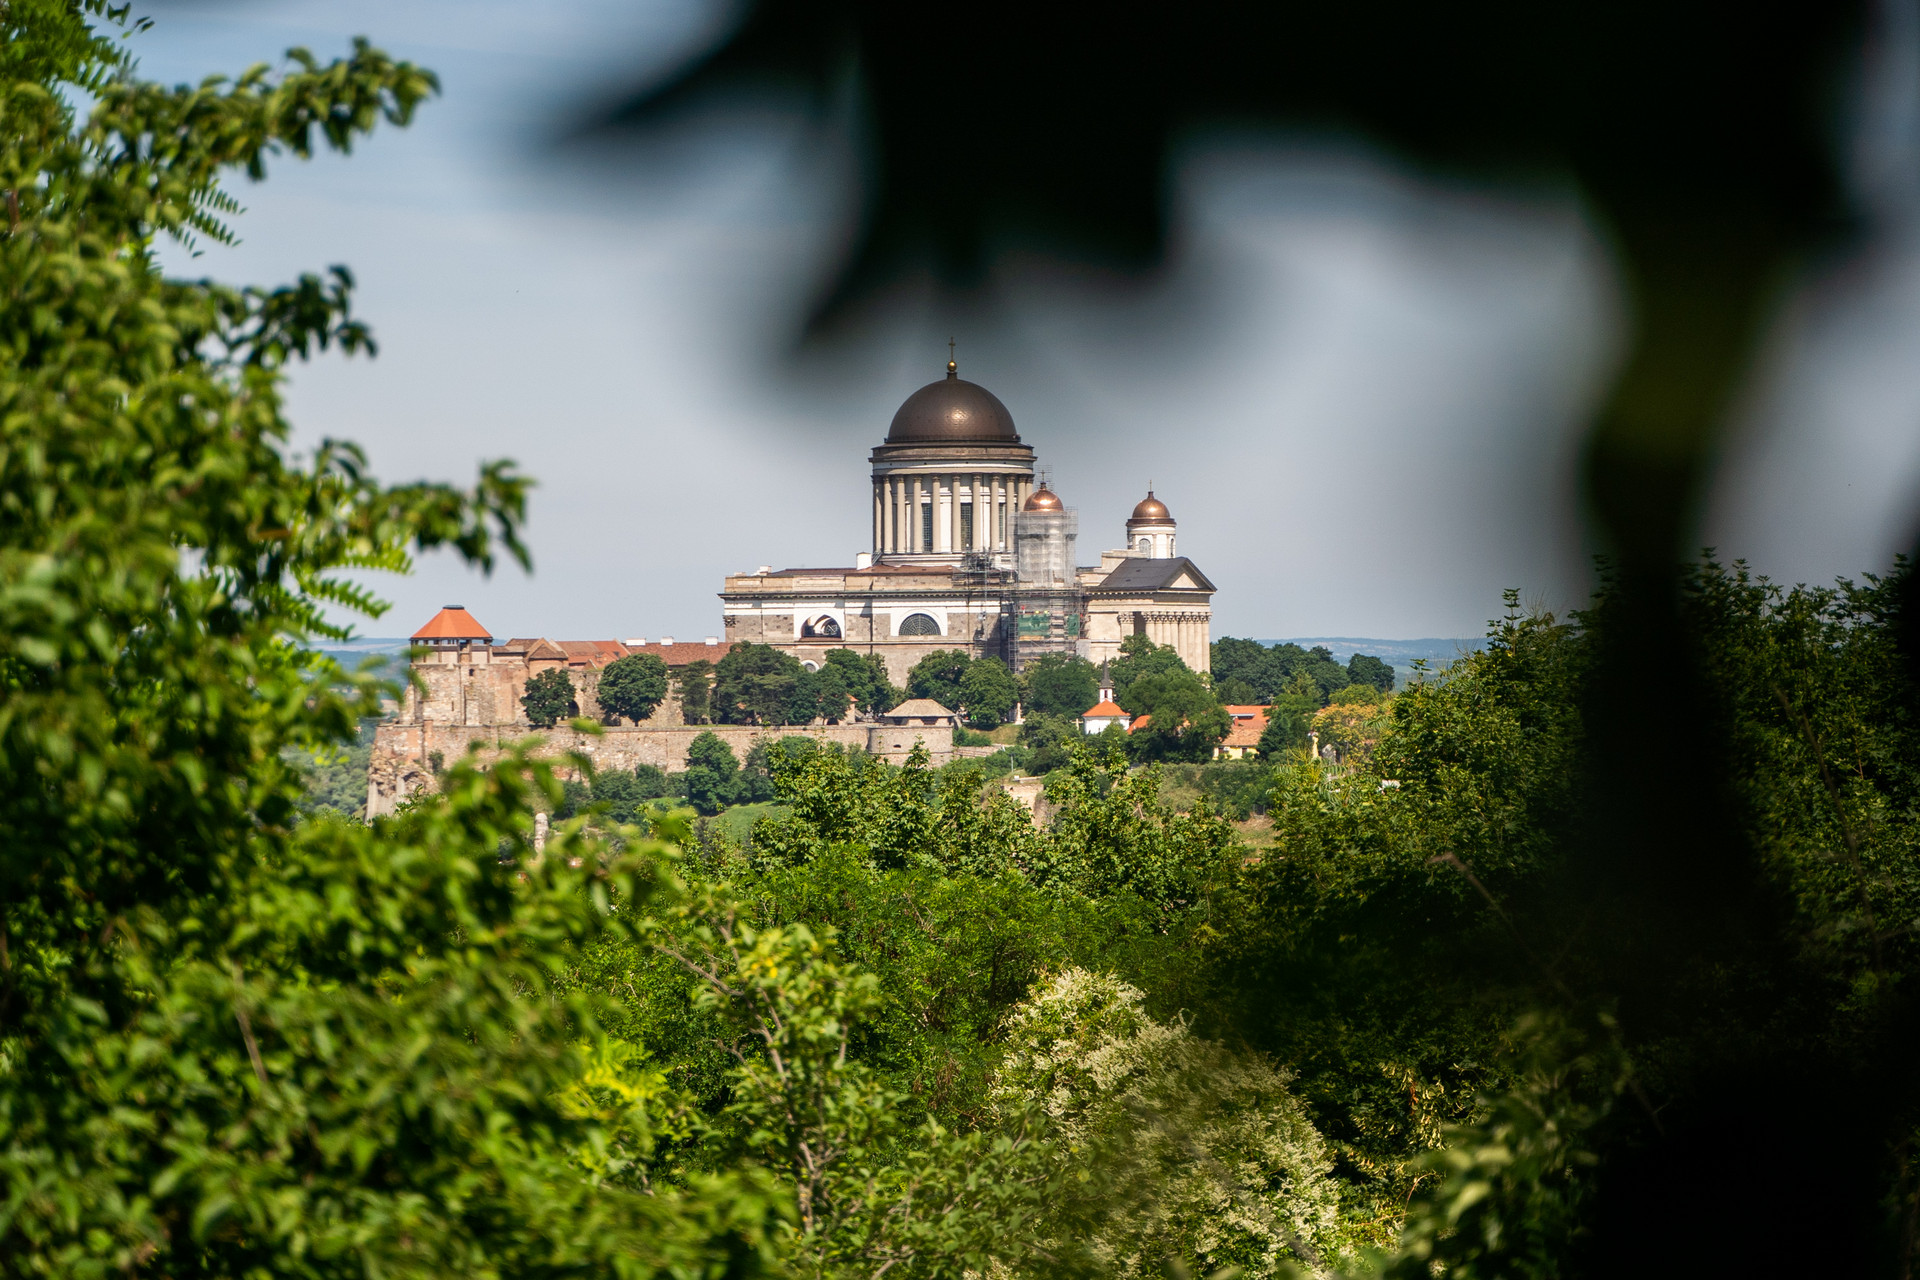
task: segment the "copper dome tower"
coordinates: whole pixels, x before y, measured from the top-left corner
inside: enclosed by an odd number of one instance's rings
[[[1045,511],[1056,512],[1064,510],[1064,506],[1060,498],[1047,487],[1047,482],[1043,480],[1026,501],[1021,509],[1025,512],[1038,512]]]
[[[1129,523],[1154,523],[1171,522],[1172,518],[1166,505],[1156,498],[1150,487],[1147,495],[1134,509]]]

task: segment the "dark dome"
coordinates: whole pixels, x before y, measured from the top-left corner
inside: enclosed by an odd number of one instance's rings
[[[1136,505],[1129,522],[1171,522],[1171,516],[1166,506],[1156,498],[1150,490],[1146,498]]]
[[[1065,510],[1062,501],[1043,483],[1031,493],[1021,509],[1026,512],[1055,511]]]
[[[951,367],[946,378],[923,387],[908,398],[895,414],[886,439],[886,443],[949,442],[984,440],[1014,442],[1019,440],[1009,411],[990,391],[969,381],[959,379]]]

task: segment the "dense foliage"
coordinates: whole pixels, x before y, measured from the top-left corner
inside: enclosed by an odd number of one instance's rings
[[[610,663],[601,671],[596,688],[596,698],[603,712],[610,717],[623,717],[635,723],[648,719],[668,694],[669,678],[665,663],[657,656],[649,654],[629,654]]]
[[[711,697],[711,714],[719,723],[768,725],[807,724],[820,717],[834,722],[849,719],[856,708],[869,716],[889,709],[900,701],[899,691],[889,684],[882,660],[843,648],[828,651],[818,671],[810,670],[794,657],[768,645],[746,642],[737,644],[716,664]]]
[[[527,680],[521,700],[529,724],[536,728],[551,729],[559,721],[578,714],[575,690],[570,674],[563,668],[552,668],[534,674]]]
[[[353,448],[329,443],[300,465],[288,460],[279,389],[286,361],[333,344],[368,351],[369,332],[349,316],[346,272],[261,291],[163,279],[151,255],[156,235],[226,239],[221,174],[327,146],[343,150],[383,120],[401,125],[436,87],[430,74],[363,45],[329,65],[296,51],[287,69],[170,90],[137,79],[116,31],[63,4],[25,0],[0,10],[0,160],[8,219],[0,256],[0,682],[0,1274],[441,1275],[749,1270],[765,1256],[782,1197],[753,1174],[643,1193],[615,1175],[621,1148],[653,1140],[632,1108],[574,1091],[600,1034],[591,1001],[551,997],[557,957],[631,921],[606,911],[607,894],[644,902],[658,873],[620,858],[530,859],[530,798],[558,791],[547,768],[510,755],[487,775],[456,763],[437,802],[372,827],[333,818],[297,822],[301,776],[288,755],[348,745],[375,692],[301,644],[328,635],[324,606],[375,607],[341,569],[407,566],[410,549],[448,546],[479,566],[513,554],[527,486],[506,467],[490,464],[469,493],[435,485],[379,486]]]
[[[1270,703],[1286,693],[1308,691],[1321,707],[1339,690],[1354,684],[1366,684],[1385,692],[1393,691],[1396,676],[1393,667],[1375,656],[1354,653],[1344,668],[1334,661],[1331,651],[1318,645],[1309,650],[1288,641],[1267,647],[1254,640],[1225,637],[1212,643],[1209,663],[1215,687],[1251,691],[1254,701]],[[1237,695],[1222,701],[1239,702]]]
[[[413,550],[449,546],[483,569],[518,550],[526,483],[497,463],[471,489],[379,486],[345,445],[291,462],[278,391],[286,360],[333,343],[370,350],[341,273],[266,292],[163,280],[152,264],[156,234],[225,236],[219,174],[407,120],[433,80],[362,45],[349,60],[170,91],[138,81],[119,46],[66,5],[16,2],[2,12],[8,234],[0,244],[0,648],[0,1275],[751,1276],[1395,1275],[1910,1274],[1920,1215],[1920,1088],[1913,1070],[1920,954],[1920,749],[1902,566],[1890,580],[1790,591],[1705,561],[1672,600],[1707,697],[1621,743],[1608,654],[1644,632],[1613,589],[1569,621],[1509,609],[1485,651],[1394,697],[1360,666],[1329,688],[1315,659],[1269,682],[1276,712],[1355,736],[1338,768],[1276,747],[1264,764],[1139,766],[1062,715],[1034,715],[1030,751],[1059,756],[1031,810],[966,764],[900,766],[769,735],[742,760],[708,734],[677,779],[532,756],[435,761],[436,788],[371,826],[319,808],[306,772],[378,710],[377,689],[312,651],[328,604],[378,611],[343,570],[406,567]],[[847,650],[813,674],[741,645],[715,671],[715,712],[770,725],[885,696],[874,664]],[[1205,683],[1158,646],[1134,642],[1109,674],[1140,707]],[[776,798],[743,840],[662,801],[677,788],[703,808]],[[1658,826],[1622,824],[1676,773],[1686,783]],[[1258,794],[1267,829],[1256,851],[1233,826]],[[1167,798],[1180,769],[1200,788],[1184,806]]]
[[[1095,705],[1099,696],[1099,670],[1088,660],[1069,654],[1047,653],[1027,663],[1019,674],[1021,699],[1027,712],[1077,718]]]

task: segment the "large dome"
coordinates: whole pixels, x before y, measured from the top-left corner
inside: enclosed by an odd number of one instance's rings
[[[886,440],[886,444],[980,441],[1018,442],[1019,438],[1009,411],[991,392],[974,383],[958,379],[956,369],[950,363],[947,378],[927,385],[910,396],[894,415]]]

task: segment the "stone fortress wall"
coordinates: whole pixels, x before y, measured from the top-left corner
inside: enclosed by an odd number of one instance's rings
[[[484,760],[498,755],[504,746],[538,732],[543,742],[538,754],[548,758],[578,751],[598,769],[630,770],[643,763],[674,773],[686,769],[689,744],[703,732],[713,732],[741,758],[759,740],[795,736],[866,751],[898,765],[920,744],[937,764],[954,758],[951,724],[842,723],[801,726],[686,725],[677,694],[671,694],[646,721],[606,724],[599,735],[579,733],[562,724],[544,732],[529,724],[521,701],[528,679],[539,671],[565,667],[575,688],[578,715],[605,721],[594,694],[602,667],[627,653],[656,653],[674,669],[698,658],[716,662],[730,646],[715,644],[624,644],[612,641],[562,642],[514,640],[500,645],[471,644],[426,651],[412,668],[424,691],[410,686],[395,717],[378,725],[369,763],[367,818],[390,814],[406,797],[434,785],[436,752],[444,765],[474,750]]]

